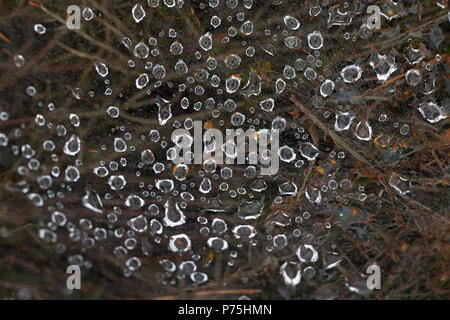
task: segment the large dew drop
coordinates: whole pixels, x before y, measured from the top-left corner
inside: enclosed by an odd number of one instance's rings
[[[146,149],[141,152],[141,160],[145,165],[149,165],[154,163],[155,161],[155,157],[153,153],[150,149]]]
[[[273,98],[269,98],[260,102],[259,104],[262,110],[267,112],[271,112],[273,109],[275,105],[274,100]]]
[[[226,250],[227,248],[228,250],[228,244],[226,240],[216,237],[211,237],[213,238],[209,238],[207,242],[208,246],[217,252]]]
[[[149,49],[147,45],[142,41],[136,45],[134,50],[134,54],[137,58],[144,59],[148,57],[149,53]]]
[[[139,23],[146,15],[146,14],[141,4],[137,4],[133,7],[132,11],[132,15],[136,23]]]
[[[178,203],[171,199],[164,204],[165,211],[165,215],[163,219],[163,221],[164,225],[170,227],[174,227],[182,225],[186,222],[185,216],[184,214],[179,207]]]
[[[125,206],[129,207],[132,210],[137,210],[144,206],[145,202],[141,197],[134,194],[132,194],[128,196],[125,201]]]
[[[97,62],[96,63],[95,67],[97,72],[101,77],[105,77],[109,74],[109,70],[107,66],[103,63]]]
[[[393,72],[394,73],[397,69],[397,65],[395,62],[395,56],[391,55],[387,56],[385,55],[381,55],[377,53],[374,53],[373,56],[369,62],[369,65],[373,68],[377,75],[378,80],[383,81],[387,80]]]
[[[202,35],[199,39],[199,45],[203,50],[208,51],[212,49],[213,42],[212,41],[212,36],[210,32],[205,33],[207,34]]]
[[[310,245],[306,244],[306,245],[301,246],[297,249],[296,254],[301,263],[306,263],[304,262],[312,263],[317,262],[318,258],[318,253],[312,245]]]
[[[65,173],[65,180],[68,182],[75,182],[79,180],[80,176],[79,169],[71,165],[70,165],[66,168]]]
[[[304,142],[306,143],[302,143],[300,147],[300,154],[304,157],[310,161],[312,161],[316,159],[319,154],[319,150],[312,144],[308,142]]]
[[[115,138],[114,143],[114,150],[121,153],[126,151],[127,149],[127,145],[125,141],[121,138]]]
[[[147,74],[146,73],[142,73],[136,80],[136,88],[139,89],[143,89],[146,85],[147,87],[148,81],[149,83],[149,78]]]
[[[133,218],[129,220],[131,228],[135,231],[141,233],[146,231],[148,227],[147,220],[145,216],[141,215],[138,216]]]
[[[205,194],[209,193],[211,191],[212,187],[211,182],[209,178],[204,178],[200,185],[199,190],[201,192]]]
[[[9,139],[7,135],[3,133],[0,133],[0,147],[6,147],[8,145]]]
[[[298,263],[286,261],[280,268],[280,274],[281,274],[286,285],[293,287],[294,287],[300,283],[301,279],[301,269]]]
[[[342,77],[344,82],[347,83],[352,83],[356,82],[360,79],[362,74],[362,68],[356,65],[351,65],[342,69],[341,74]]]
[[[242,239],[240,238],[246,239],[253,238],[256,234],[257,233],[254,227],[250,225],[240,225],[238,226],[234,227],[232,231],[236,239]]]
[[[158,119],[159,125],[164,126],[168,121],[168,120],[172,118],[171,105],[171,103],[165,99],[159,98],[156,103],[159,109],[158,112]]]
[[[286,15],[283,19],[284,22],[286,26],[287,27],[292,30],[297,30],[300,26],[300,22],[295,18],[289,15]]]
[[[174,235],[170,237],[169,242],[169,249],[174,252],[185,252],[191,250],[191,239],[185,234],[177,234],[179,235]]]
[[[74,135],[72,135],[70,139],[65,143],[63,150],[64,153],[71,156],[78,154],[81,148],[81,142],[80,138]]]
[[[87,190],[85,195],[82,199],[82,205],[87,208],[93,211],[98,213],[102,213],[104,209],[103,208],[103,204],[100,197],[97,192],[96,192],[92,190]]]
[[[239,88],[240,86],[241,78],[237,75],[233,75],[226,79],[225,84],[227,93],[232,93],[236,92]]]
[[[125,185],[126,185],[126,181],[123,175],[118,175],[116,176],[111,176],[108,180],[108,184],[109,184],[111,189],[114,190],[120,190],[124,189]]]
[[[371,140],[372,134],[372,129],[368,122],[366,121],[362,121],[358,123],[356,128],[355,131],[355,136],[360,140],[367,141]]]
[[[435,123],[440,121],[443,119],[447,118],[448,115],[444,113],[443,109],[439,106],[436,104],[432,102],[427,102],[429,103],[421,103],[418,109],[421,114],[427,121],[431,123]]]
[[[353,111],[344,112],[338,111],[337,115],[336,113],[336,118],[334,128],[337,131],[341,131],[348,130],[350,127],[355,116]]]
[[[322,48],[323,44],[323,38],[320,32],[319,31],[315,31],[307,35],[308,44],[311,50],[318,50]]]
[[[322,84],[320,88],[320,93],[323,97],[327,97],[327,96],[331,95],[335,87],[334,81],[327,79]]]

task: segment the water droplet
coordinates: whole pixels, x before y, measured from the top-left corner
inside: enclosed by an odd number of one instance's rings
[[[367,141],[371,140],[372,134],[372,129],[368,122],[366,121],[360,121],[357,125],[355,131],[355,136],[360,140]]]
[[[355,65],[351,65],[342,69],[341,73],[340,73],[344,82],[347,83],[352,83],[356,82],[360,79],[362,74],[362,70],[359,66]]]
[[[127,149],[127,145],[125,141],[121,138],[115,138],[114,141],[114,151],[119,152],[121,153],[126,151]]]
[[[80,138],[74,135],[72,135],[70,139],[65,143],[63,150],[64,153],[71,156],[74,156],[79,153],[79,152],[81,148],[81,142]]]
[[[320,50],[323,46],[323,39],[322,34],[318,31],[313,31],[312,33],[308,34],[307,38],[308,44],[310,49],[315,50]]]
[[[286,285],[294,287],[298,285],[300,283],[301,279],[301,269],[298,263],[292,262],[284,262],[280,268],[280,274],[281,274]]]
[[[136,23],[138,23],[144,19],[146,15],[146,14],[141,4],[136,4],[132,9],[132,15]]]
[[[34,27],[35,32],[41,35],[46,33],[46,28],[41,24],[35,24]]]
[[[185,234],[178,234],[170,237],[169,242],[169,249],[174,252],[186,252],[190,250],[191,250],[191,239]]]
[[[212,49],[213,42],[212,41],[212,34],[209,32],[205,33],[207,34],[202,35],[199,39],[199,45],[203,50],[208,51]]]
[[[284,16],[283,20],[286,26],[287,27],[292,30],[297,30],[300,26],[300,22],[295,18],[289,15],[285,15],[287,16]]]
[[[108,68],[104,63],[96,62],[95,67],[97,72],[101,77],[105,77],[109,74],[109,70]]]
[[[308,160],[311,161],[315,160],[319,154],[319,149],[318,149],[312,144],[308,142],[304,143],[302,143],[299,149],[300,150],[300,154]]]

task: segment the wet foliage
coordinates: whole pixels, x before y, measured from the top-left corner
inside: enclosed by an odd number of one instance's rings
[[[448,1],[218,0],[154,0],[142,1],[90,0],[76,1],[0,0],[0,297],[16,299],[229,299],[449,299],[449,151],[450,145],[449,18]],[[183,128],[193,134],[195,121],[202,121],[202,130],[252,129],[257,132],[241,146],[248,149],[251,140],[270,139],[274,129],[279,135],[279,170],[273,175],[260,175],[265,155],[248,155],[246,164],[217,162],[214,138],[205,135],[203,164],[173,163],[175,146],[193,143],[187,135],[172,137],[174,130]],[[82,290],[66,289],[68,265],[81,266]],[[368,290],[366,269],[375,263],[381,269],[381,289]],[[66,14],[68,5],[80,6],[80,28],[72,30],[66,25],[77,13]],[[235,160],[239,144],[232,142],[224,154]],[[377,5],[378,21],[367,7]]]

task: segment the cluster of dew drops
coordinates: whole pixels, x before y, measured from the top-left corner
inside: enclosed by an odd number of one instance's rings
[[[81,117],[73,112],[58,123],[48,122],[45,117],[58,107],[52,102],[39,101],[34,123],[20,126],[10,132],[0,132],[0,148],[10,148],[20,164],[16,170],[21,179],[11,187],[25,194],[34,205],[49,211],[49,219],[40,223],[39,238],[55,245],[57,254],[67,254],[69,263],[91,268],[88,252],[98,247],[108,250],[123,263],[123,275],[129,278],[156,251],[161,258],[158,279],[164,284],[174,284],[185,278],[196,284],[208,282],[215,255],[222,255],[227,268],[234,270],[247,261],[250,246],[261,265],[265,256],[290,256],[279,263],[278,270],[286,285],[297,286],[303,276],[314,278],[319,263],[328,271],[340,263],[332,244],[322,252],[316,246],[316,240],[331,228],[332,223],[327,220],[321,234],[315,234],[314,212],[337,203],[349,204],[349,200],[363,202],[378,197],[366,194],[363,186],[353,186],[348,170],[339,170],[339,164],[349,156],[337,146],[322,151],[303,127],[286,115],[286,102],[292,90],[309,87],[316,93],[303,102],[310,107],[339,135],[356,139],[361,144],[389,144],[389,135],[374,131],[375,127],[397,132],[406,139],[411,134],[409,124],[391,123],[387,114],[380,114],[376,125],[353,110],[351,103],[341,103],[334,112],[320,110],[328,101],[353,90],[362,82],[376,86],[405,71],[405,90],[416,90],[422,99],[413,103],[414,112],[433,125],[449,115],[433,97],[435,78],[434,66],[425,62],[430,56],[429,48],[407,47],[404,57],[395,51],[381,52],[372,49],[370,56],[344,60],[336,73],[325,69],[321,56],[332,27],[349,25],[366,9],[362,3],[350,4],[346,2],[338,7],[329,5],[327,0],[310,1],[305,14],[296,14],[300,10],[285,10],[279,21],[253,21],[258,11],[253,0],[207,0],[199,9],[207,11],[206,31],[195,39],[198,51],[186,50],[186,35],[168,26],[158,34],[148,36],[137,44],[127,37],[120,40],[129,54],[128,70],[136,70],[138,60],[146,63],[132,84],[133,89],[155,99],[155,125],[144,134],[134,135],[121,120],[124,107],[118,104],[104,106],[104,116],[115,123],[115,129],[105,135],[98,150],[106,158],[93,165],[82,161],[86,141],[78,132],[83,126]],[[178,128],[193,131],[195,114],[201,112],[220,129],[253,128],[260,135],[270,135],[271,129],[280,131],[280,170],[276,176],[259,176],[260,165],[218,165],[213,158],[206,158],[198,171],[190,163],[174,165],[175,147],[192,146],[191,136],[170,137],[170,132]],[[296,178],[319,158],[326,175],[321,185],[307,184],[299,206],[292,212],[285,212],[282,204],[297,194],[301,187]],[[148,12],[162,6],[175,10],[189,10],[190,4],[173,0],[148,0],[148,3],[132,3],[129,10],[136,24],[144,23]],[[114,90],[110,76],[111,65],[104,61],[95,61],[95,73],[107,85],[104,96],[111,96]],[[42,138],[52,129],[57,137],[37,142],[16,144],[25,130],[43,130]],[[271,82],[254,67],[255,56],[273,62],[287,52],[284,64],[272,63]],[[410,193],[410,183],[399,174],[393,173],[388,183],[401,195]],[[382,19],[401,19],[406,12],[400,2],[391,2],[391,15]],[[365,35],[357,26],[358,33],[338,35],[347,47]],[[65,199],[79,196],[77,205],[90,213],[83,218]],[[215,148],[214,138],[204,135],[205,153],[212,154]],[[69,252],[68,245],[59,239],[68,237],[79,245],[79,252]],[[82,15],[86,24],[97,16],[92,9],[84,8]],[[15,67],[22,68],[28,61],[19,53],[14,56]],[[46,26],[36,23],[34,30],[38,37],[46,37]],[[309,17],[324,20],[315,29],[307,26]],[[154,93],[164,87],[170,87],[176,94],[169,96]],[[39,92],[31,84],[25,91],[31,98]],[[283,8],[283,1],[273,0],[272,8]],[[0,121],[8,121],[8,111],[1,111]],[[217,52],[214,47],[228,48],[226,55]],[[232,150],[227,156],[236,159],[236,144]],[[267,214],[268,207],[271,218],[261,222],[260,217]],[[77,100],[82,89],[76,89],[72,93]],[[170,47],[158,45],[168,38]],[[167,57],[173,58],[174,64],[165,63]],[[54,165],[42,165],[43,158]],[[246,111],[241,107],[251,100]]]

